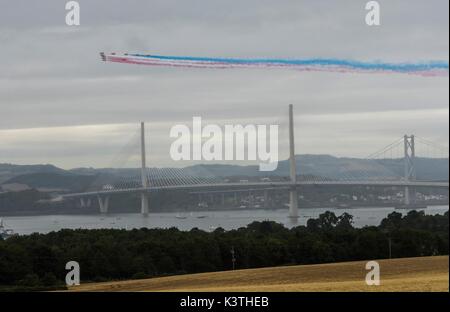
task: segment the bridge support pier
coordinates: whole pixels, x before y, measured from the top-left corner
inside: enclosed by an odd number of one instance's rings
[[[249,200],[249,204],[252,208],[254,206],[255,202],[253,194],[251,190],[250,190],[248,194]]]
[[[87,206],[87,208],[91,207],[91,198],[88,198],[86,199],[82,197],[80,199],[80,207],[82,208],[86,208]]]
[[[406,186],[404,190],[404,204],[405,206],[414,205],[416,202],[416,192],[414,187],[412,187]]]
[[[268,190],[264,190],[264,208],[268,208],[269,205],[268,200],[269,196],[268,195]]]
[[[144,216],[148,216],[149,211],[149,207],[148,194],[144,192],[142,193],[141,194],[141,214]]]
[[[298,196],[297,189],[294,187],[292,187],[290,191],[290,198],[289,213],[289,217],[292,218],[298,218]]]
[[[105,196],[103,199],[99,194],[98,199],[98,201],[101,215],[102,214],[106,214],[108,212],[109,204],[109,196]]]
[[[409,188],[407,185],[404,190],[404,205],[410,205],[410,195]]]

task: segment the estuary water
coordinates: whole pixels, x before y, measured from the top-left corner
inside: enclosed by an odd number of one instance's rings
[[[379,225],[382,219],[392,212],[396,211],[405,214],[408,210],[385,207],[366,207],[345,209],[329,208],[299,208],[300,217],[295,222],[288,218],[288,209],[264,210],[252,210],[248,209],[220,211],[212,211],[185,213],[168,212],[164,213],[150,213],[147,218],[138,213],[95,215],[58,215],[7,217],[2,218],[6,227],[12,229],[18,234],[45,233],[62,229],[98,229],[102,228],[119,229],[148,228],[166,228],[175,227],[181,230],[189,230],[196,227],[206,231],[212,231],[219,227],[229,230],[245,226],[254,221],[263,221],[268,220],[280,223],[289,228],[294,226],[306,224],[308,219],[317,217],[326,211],[331,211],[338,215],[346,212],[352,215],[355,227],[362,227],[368,225]],[[450,208],[447,206],[431,206],[423,210],[427,214],[443,214]]]
[[[101,215],[59,215],[3,217],[5,227],[13,229],[17,234],[46,233],[63,229],[94,229],[105,228],[122,229],[145,228],[166,228],[175,227],[181,230],[189,230],[196,227],[203,230],[212,231],[220,226],[227,230],[243,227],[254,221],[263,221],[268,220],[281,223],[288,228],[299,225],[305,225],[308,219],[315,218],[326,211],[331,211],[338,215],[346,212],[354,216],[354,227],[362,227],[368,225],[379,225],[382,219],[394,211],[404,214],[410,210],[401,210],[388,207],[359,208],[340,209],[334,208],[321,208],[299,209],[300,218],[295,222],[289,219],[287,209],[269,210],[237,210],[178,213],[174,212],[162,213],[150,213],[147,218],[139,214],[130,213]],[[443,214],[449,210],[449,205],[443,206],[431,206],[426,209],[421,209],[427,214]]]

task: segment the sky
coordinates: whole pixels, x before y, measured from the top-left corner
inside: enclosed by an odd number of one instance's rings
[[[289,102],[294,104],[297,154],[330,154],[338,156],[364,157],[408,133],[448,146],[449,100],[449,77],[425,77],[396,74],[350,74],[307,72],[279,69],[242,69],[224,70],[151,67],[100,62],[99,51],[131,52],[152,54],[227,57],[309,58],[314,57],[351,59],[366,61],[409,62],[432,60],[449,61],[449,4],[447,0],[414,1],[399,0],[379,1],[381,8],[381,25],[369,27],[365,22],[365,1],[355,0],[340,1],[260,0],[227,1],[209,0],[178,1],[168,0],[133,1],[103,0],[80,0],[81,26],[66,26],[64,0],[0,0],[0,163],[30,164],[49,163],[64,168],[87,167],[133,166],[138,164],[139,122],[146,121],[148,166],[181,166],[170,159],[170,128],[176,124],[191,124],[193,116],[201,116],[205,123],[225,124],[280,123],[280,158],[287,157],[286,123]]]

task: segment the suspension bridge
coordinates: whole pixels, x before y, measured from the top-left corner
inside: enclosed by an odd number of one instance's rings
[[[416,203],[416,187],[443,188],[448,188],[448,181],[441,181],[421,180],[417,178],[416,170],[417,142],[425,148],[424,156],[428,157],[437,151],[442,159],[448,159],[448,148],[434,142],[411,135],[406,135],[367,157],[366,162],[370,170],[363,166],[339,177],[303,176],[297,172],[297,163],[295,155],[293,106],[289,104],[289,176],[279,177],[275,181],[267,178],[254,181],[245,180],[231,181],[227,177],[203,174],[184,168],[148,168],[146,162],[145,133],[144,123],[141,123],[140,139],[141,159],[140,177],[130,177],[112,184],[104,185],[100,188],[80,193],[62,194],[59,199],[80,199],[82,207],[93,198],[98,200],[98,205],[101,213],[107,213],[111,194],[134,193],[141,195],[141,213],[147,216],[150,210],[149,200],[151,193],[166,190],[186,190],[193,194],[222,193],[245,191],[262,191],[266,198],[268,190],[283,189],[289,192],[289,217],[298,219],[298,192],[300,188],[308,185],[327,186],[337,186],[400,187],[404,189],[403,204],[405,208],[414,208]],[[395,172],[378,161],[387,159],[401,161],[403,168],[402,173]],[[402,155],[398,155],[400,149]]]

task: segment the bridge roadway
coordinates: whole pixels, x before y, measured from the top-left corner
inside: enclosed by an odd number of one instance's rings
[[[449,188],[449,182],[415,181],[354,181],[298,181],[294,183],[288,181],[272,182],[233,182],[209,184],[195,184],[177,185],[157,186],[123,189],[115,189],[103,190],[80,193],[62,194],[60,198],[65,199],[87,197],[101,195],[108,195],[126,193],[139,193],[163,190],[189,190],[227,188],[235,187],[240,188],[246,188],[255,187],[261,190],[274,189],[288,189],[294,186],[298,187],[303,186],[368,186],[391,187],[395,186],[400,187],[428,187]]]

